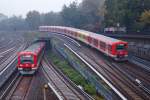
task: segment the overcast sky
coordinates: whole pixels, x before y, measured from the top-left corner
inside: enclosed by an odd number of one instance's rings
[[[71,3],[71,2],[75,0],[0,0],[0,13],[2,13],[10,17],[10,16],[15,15],[20,16],[18,15],[23,15],[24,18],[25,16],[26,15],[28,11],[35,10],[39,11],[41,13],[46,12],[53,11],[57,12],[61,10],[64,4],[68,4],[67,5]],[[81,0],[77,0],[75,1],[81,2]]]

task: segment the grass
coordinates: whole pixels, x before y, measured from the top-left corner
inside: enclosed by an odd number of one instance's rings
[[[59,70],[60,68],[64,74],[68,77],[76,84],[82,86],[85,92],[86,92],[92,96],[97,100],[102,100],[104,99],[96,94],[96,90],[94,86],[87,81],[82,75],[73,68],[72,68],[68,62],[58,56],[54,53],[51,53],[49,56],[49,57],[56,66],[58,66]]]

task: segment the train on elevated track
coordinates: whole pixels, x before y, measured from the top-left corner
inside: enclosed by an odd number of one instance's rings
[[[18,53],[18,57],[17,68],[19,72],[23,75],[28,75],[26,74],[30,75],[34,74],[36,72],[38,68],[43,55],[44,55],[45,46],[45,42],[38,42],[34,43],[25,50]]]
[[[40,26],[39,29],[39,31],[44,32],[58,33],[61,34],[66,35],[70,37],[83,42],[93,47],[110,57],[111,57],[117,61],[126,61],[128,56],[128,52],[127,47],[128,49],[128,43],[124,41],[116,39],[102,35],[87,31],[79,29],[69,27],[57,26]]]

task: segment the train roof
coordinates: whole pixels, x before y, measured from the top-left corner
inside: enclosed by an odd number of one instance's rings
[[[53,28],[51,27],[55,28],[59,28],[64,29],[72,30],[76,32],[84,35],[89,36],[96,39],[106,42],[109,44],[118,43],[119,42],[126,43],[128,43],[121,40],[109,37],[99,34],[98,34],[84,30],[80,29],[73,28],[71,27],[57,26],[43,26],[41,27]]]
[[[86,36],[89,36],[89,33],[85,32],[86,31],[77,30],[77,33],[79,33]]]
[[[37,42],[39,43],[35,43],[27,48],[26,50],[20,52],[19,54],[26,54],[24,53],[29,54],[36,54],[40,51],[42,46],[44,46],[44,42]]]
[[[81,34],[83,34],[87,36],[89,36],[96,39],[103,41],[104,41],[110,44],[120,42],[125,42],[114,38],[109,37],[99,34],[98,34],[91,32],[79,29],[71,28],[72,29],[73,29],[77,32]]]
[[[123,41],[118,39],[113,38],[103,35],[91,32],[84,30],[78,29],[72,28],[79,33],[83,34],[87,36],[89,36],[96,39],[106,42],[110,44],[116,43],[120,42],[125,43],[127,43]]]
[[[123,41],[113,38],[109,37],[99,34],[94,33],[90,33],[90,36],[94,38],[99,40],[104,41],[110,44],[118,42],[123,42]]]

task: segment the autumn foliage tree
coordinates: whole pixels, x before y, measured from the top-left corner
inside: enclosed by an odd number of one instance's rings
[[[147,10],[143,12],[140,17],[140,23],[142,24],[143,28],[144,29],[150,31],[150,10]]]
[[[148,26],[147,25],[149,24],[147,24],[143,26],[142,24],[145,24],[141,22],[144,21],[145,20],[144,16],[148,16],[147,11],[149,11],[150,9],[150,0],[105,0],[106,13],[105,14],[105,19],[104,21],[105,27],[114,26],[114,28],[117,24],[118,23],[119,23],[121,27],[122,26],[126,27],[128,31],[142,31],[146,30]],[[148,20],[147,17],[146,19]],[[143,19],[144,17],[144,20]]]

